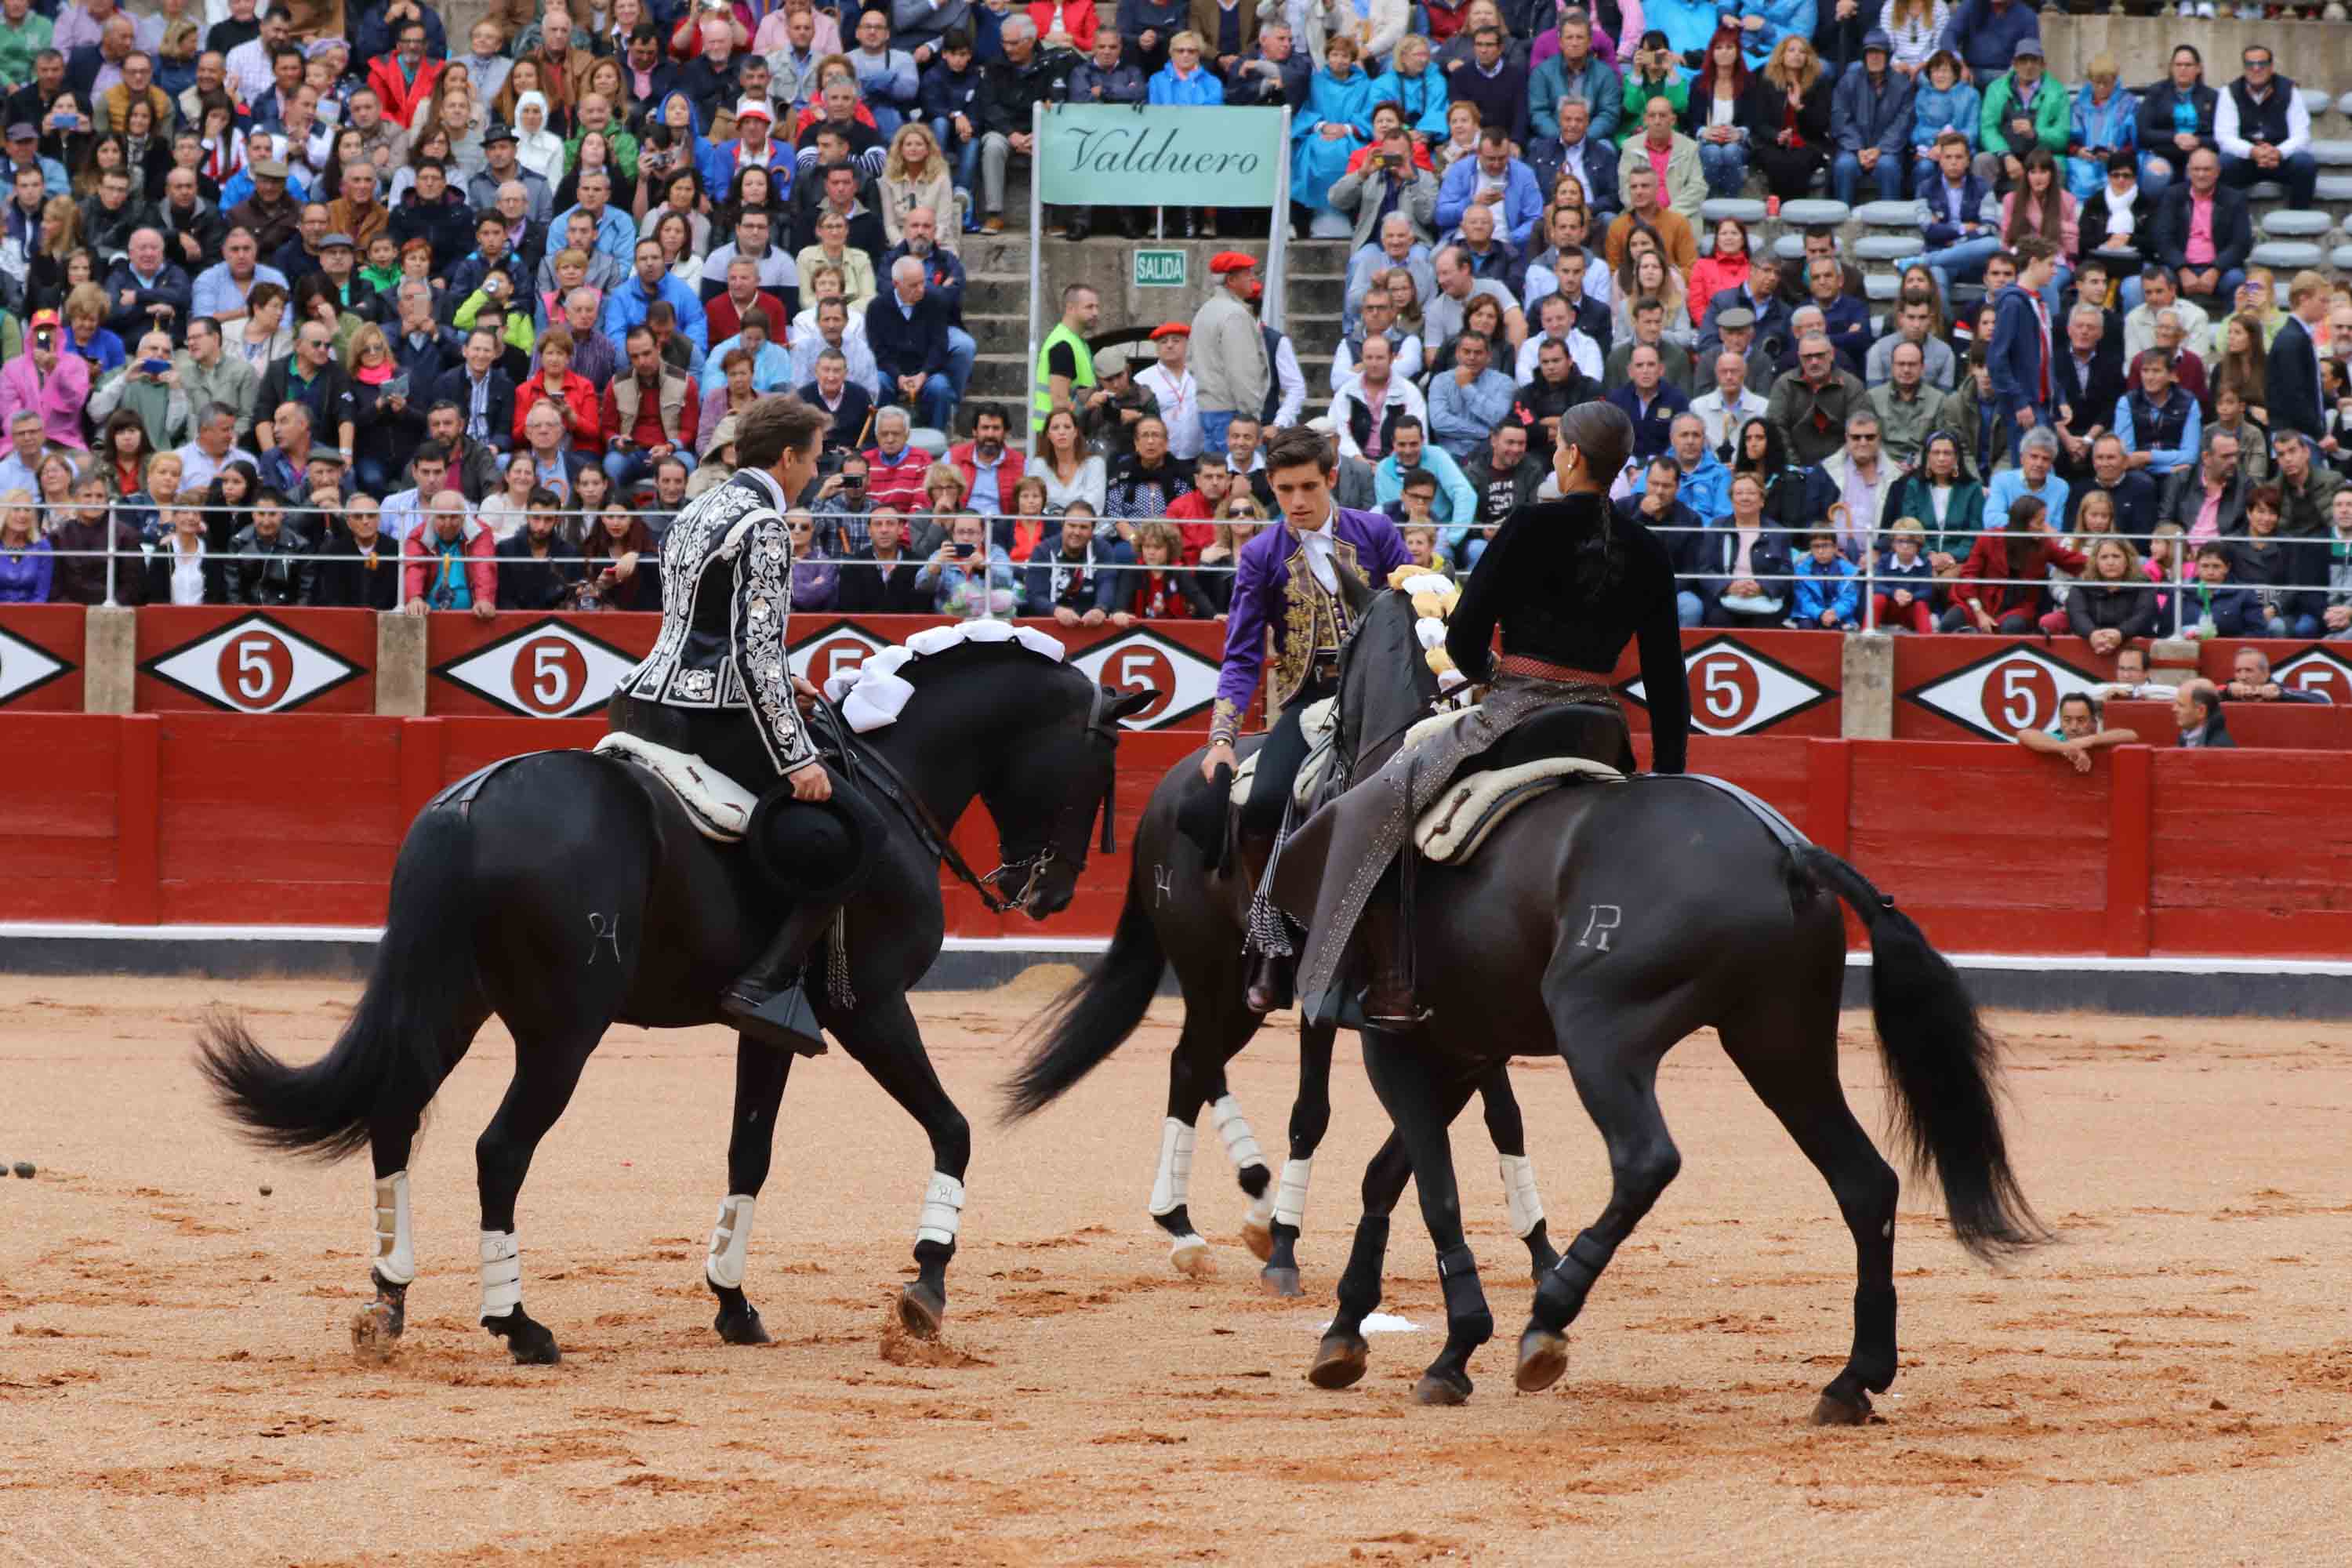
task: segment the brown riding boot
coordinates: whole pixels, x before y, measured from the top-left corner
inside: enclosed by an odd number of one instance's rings
[[[1384,887],[1376,894],[1359,919],[1357,939],[1368,978],[1360,1004],[1366,1025],[1376,1029],[1406,1030],[1416,1027],[1430,1016],[1415,1005],[1412,953],[1409,933],[1404,931],[1393,889]]]
[[[1245,998],[1245,1005],[1250,1012],[1261,1015],[1293,1005],[1297,962],[1295,954],[1254,954]]]

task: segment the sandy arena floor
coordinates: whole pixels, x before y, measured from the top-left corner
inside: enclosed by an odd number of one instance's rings
[[[1425,1562],[2343,1563],[2351,1490],[2352,1029],[2012,1016],[2014,1132],[2029,1192],[2067,1239],[2000,1278],[1969,1265],[1915,1188],[1898,1237],[1905,1372],[1869,1427],[1822,1432],[1802,1421],[1847,1345],[1853,1254],[1824,1187],[1706,1037],[1670,1058],[1664,1089],[1685,1173],[1593,1295],[1560,1385],[1524,1398],[1508,1383],[1528,1287],[1480,1126],[1457,1133],[1467,1208],[1502,1332],[1474,1366],[1480,1392],[1464,1410],[1420,1409],[1408,1392],[1440,1333],[1375,1335],[1372,1375],[1343,1394],[1302,1381],[1355,1215],[1355,1177],[1383,1129],[1348,1036],[1307,1224],[1306,1302],[1266,1299],[1231,1230],[1240,1208],[1213,1134],[1204,1134],[1192,1205],[1223,1267],[1213,1281],[1177,1279],[1146,1215],[1173,1005],[1066,1102],[1010,1136],[983,1125],[1038,989],[921,998],[935,1062],[980,1131],[950,1311],[955,1366],[886,1358],[884,1302],[901,1279],[929,1159],[914,1126],[839,1054],[795,1069],[746,1283],[780,1343],[747,1352],[716,1342],[699,1264],[722,1181],[732,1037],[616,1031],[541,1154],[520,1211],[526,1303],[563,1342],[561,1367],[518,1369],[475,1323],[473,1140],[509,1079],[509,1043],[493,1028],[446,1089],[415,1169],[420,1265],[404,1349],[389,1368],[354,1364],[346,1324],[363,1290],[370,1200],[363,1161],[323,1171],[263,1158],[233,1141],[198,1092],[186,1042],[207,1000],[244,1005],[263,1043],[299,1058],[323,1051],[352,992],[338,985],[0,980],[0,1159],[37,1161],[37,1179],[0,1183],[0,1533],[8,1563],[562,1564],[906,1562],[924,1564]],[[1564,1239],[1600,1207],[1606,1166],[1564,1070],[1550,1063],[1517,1078],[1555,1234]],[[1296,1052],[1283,1029],[1238,1062],[1234,1083],[1270,1149],[1279,1149]],[[1387,1310],[1441,1323],[1427,1242],[1410,1198],[1396,1223]],[[1845,1078],[1867,1124],[1881,1126],[1878,1064],[1862,1017],[1847,1018]]]

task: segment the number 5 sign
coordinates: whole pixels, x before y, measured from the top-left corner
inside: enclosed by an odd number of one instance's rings
[[[1720,736],[1757,732],[1831,700],[1834,693],[1818,682],[1727,636],[1711,638],[1687,650],[1685,657],[1694,729],[1704,734]],[[1647,706],[1643,681],[1637,679],[1621,688],[1628,698]]]
[[[2011,742],[2019,731],[2045,731],[2055,723],[2059,701],[2066,696],[2095,691],[2103,679],[2066,664],[2030,643],[2007,646],[1905,694],[1906,700],[1941,716],[1984,738]]]

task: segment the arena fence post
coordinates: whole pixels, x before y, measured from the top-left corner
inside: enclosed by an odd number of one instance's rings
[[[1028,274],[1028,331],[1023,371],[1025,390],[1024,405],[1034,405],[1036,367],[1043,331],[1044,288],[1042,198],[1045,149],[1044,132],[1045,110],[1043,102],[1033,104],[1030,223],[1027,239]],[[1036,433],[1034,416],[1024,415],[1024,425],[1030,430],[1025,445],[1027,456],[1034,459],[1036,452]]]

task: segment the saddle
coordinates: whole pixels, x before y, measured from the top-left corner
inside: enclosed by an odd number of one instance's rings
[[[607,733],[593,749],[596,754],[613,756],[637,764],[669,789],[700,835],[716,842],[735,844],[742,839],[760,795],[707,763],[698,755],[623,732]]]
[[[1572,782],[1622,783],[1627,775],[1611,765],[1580,756],[1540,758],[1499,770],[1475,773],[1455,779],[1415,823],[1413,847],[1431,862],[1454,865],[1468,861],[1506,817],[1530,801]]]
[[[1339,727],[1336,698],[1324,698],[1308,705],[1301,711],[1301,730],[1309,748],[1293,782],[1292,797],[1301,813],[1311,807],[1322,781],[1329,772],[1335,751]],[[1230,794],[1231,804],[1237,809],[1247,804],[1262,752],[1253,752],[1235,770]]]

